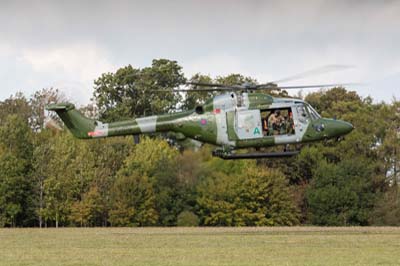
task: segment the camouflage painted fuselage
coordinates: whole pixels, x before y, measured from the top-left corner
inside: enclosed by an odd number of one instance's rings
[[[194,110],[140,118],[111,123],[104,123],[86,118],[79,113],[72,104],[56,104],[47,106],[48,110],[56,111],[67,127],[75,137],[84,139],[110,137],[115,136],[144,134],[158,132],[171,132],[180,133],[186,137],[203,142],[221,146],[230,150],[241,148],[270,146],[280,144],[289,144],[314,141],[342,136],[350,132],[354,128],[351,124],[343,121],[321,118],[310,105],[301,100],[289,98],[276,98],[267,94],[255,93],[230,93],[217,96]],[[277,109],[289,109],[293,116],[293,127],[294,131],[290,134],[270,135],[263,134],[261,123],[261,112],[274,110]]]

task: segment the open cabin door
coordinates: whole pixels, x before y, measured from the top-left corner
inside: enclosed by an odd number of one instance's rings
[[[226,112],[228,139],[232,141],[237,140],[247,140],[264,138],[265,139],[273,139],[273,144],[285,144],[298,143],[300,142],[308,127],[310,122],[310,116],[306,107],[302,102],[289,105],[261,110],[238,110]],[[278,110],[280,113],[280,117],[274,125],[274,119],[269,118]]]

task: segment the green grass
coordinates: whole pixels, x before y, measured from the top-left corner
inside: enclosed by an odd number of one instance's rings
[[[346,265],[400,265],[400,228],[378,227],[351,227],[345,228],[311,227],[267,228],[95,228],[81,229],[75,228],[53,229],[0,229],[0,265],[186,265]]]

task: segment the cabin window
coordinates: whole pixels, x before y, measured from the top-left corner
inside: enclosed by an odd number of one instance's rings
[[[295,134],[294,126],[293,113],[291,108],[279,108],[276,109],[261,110],[261,117],[263,133],[264,136],[283,135],[288,135]]]

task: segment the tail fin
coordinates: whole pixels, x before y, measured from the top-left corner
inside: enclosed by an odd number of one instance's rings
[[[91,138],[89,132],[93,132],[96,126],[96,121],[83,116],[80,112],[76,110],[74,105],[69,103],[64,103],[60,104],[51,104],[45,107],[50,111],[55,111],[62,120],[66,126],[76,138],[85,139]]]

